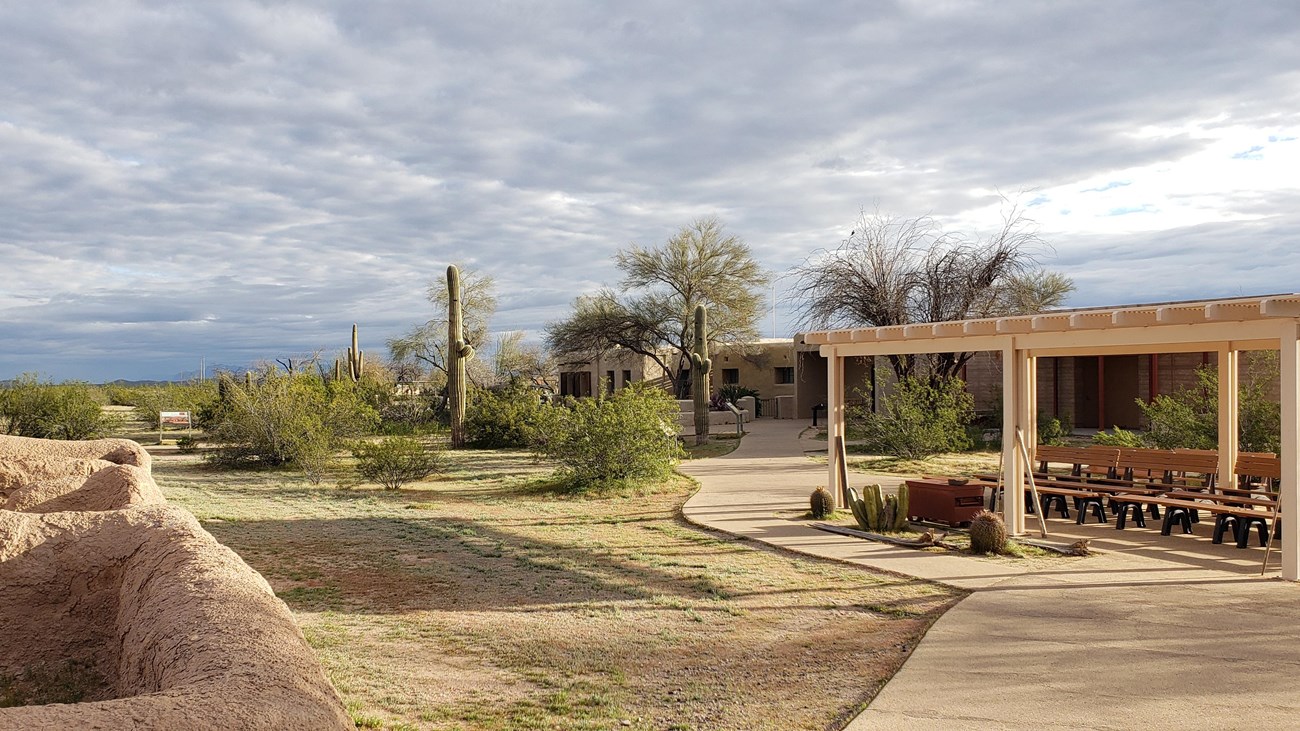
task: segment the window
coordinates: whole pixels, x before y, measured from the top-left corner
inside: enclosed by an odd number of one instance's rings
[[[622,382],[624,387],[625,387],[632,383],[632,370],[622,370]]]
[[[738,385],[740,381],[739,376],[739,369],[735,368],[724,368],[722,371],[722,383],[725,385]]]
[[[615,371],[611,370],[606,372],[606,392],[612,395],[615,391]]]
[[[786,367],[775,367],[775,384],[794,384],[794,367],[790,366]]]

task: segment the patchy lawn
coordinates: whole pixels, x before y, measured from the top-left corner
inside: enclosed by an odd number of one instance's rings
[[[961,595],[941,586],[788,554],[689,526],[677,514],[694,485],[680,477],[653,494],[570,497],[547,489],[546,469],[521,452],[462,452],[451,455],[452,474],[399,491],[310,485],[293,472],[217,471],[192,456],[168,455],[155,459],[154,474],[170,500],[196,513],[207,529],[264,575],[295,615],[360,727],[410,729],[817,729],[839,727],[868,701],[901,664],[930,624]]]

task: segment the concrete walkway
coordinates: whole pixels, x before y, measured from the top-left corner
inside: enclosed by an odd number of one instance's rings
[[[825,453],[825,442],[800,439],[804,422],[759,420],[732,455],[682,465],[703,487],[684,506],[685,517],[701,524],[803,552],[938,581],[974,591],[938,620],[900,671],[848,729],[1219,729],[1300,727],[1300,587],[1276,579],[1276,553],[1269,578],[1259,578],[1262,549],[1209,544],[1208,526],[1197,525],[1197,535],[1160,538],[1158,526],[1117,531],[1110,525],[1077,526],[1060,518],[1049,521],[1050,540],[1069,542],[1085,536],[1101,555],[1042,564],[925,553],[817,531],[800,519],[813,488],[826,483],[826,467],[808,457]],[[897,485],[897,478],[851,473],[850,483]]]

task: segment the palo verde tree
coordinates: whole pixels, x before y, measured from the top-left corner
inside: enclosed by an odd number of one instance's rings
[[[726,234],[722,223],[715,217],[703,217],[682,228],[660,247],[648,248],[633,244],[616,255],[615,263],[623,275],[618,292],[608,289],[576,299],[570,318],[548,325],[546,340],[560,362],[584,363],[617,347],[645,356],[663,368],[679,397],[684,397],[689,383],[689,368],[696,339],[693,320],[696,307],[705,306],[710,314],[706,339],[711,343],[742,343],[757,338],[756,322],[761,311],[767,275],[754,259],[747,244],[737,236]]]
[[[982,239],[943,230],[931,217],[901,218],[864,211],[850,235],[834,250],[818,250],[793,270],[796,277],[792,291],[801,296],[797,305],[804,326],[818,329],[842,327],[885,326],[1040,312],[1060,305],[1074,286],[1066,276],[1037,268],[1037,254],[1046,247],[1033,222],[1025,217],[1013,202],[1004,209],[1002,226],[992,235]],[[936,383],[958,374],[973,353],[942,353],[929,356],[925,375]],[[899,380],[917,375],[917,355],[889,356]]]

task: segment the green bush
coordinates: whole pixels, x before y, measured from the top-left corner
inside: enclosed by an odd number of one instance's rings
[[[1099,431],[1093,437],[1093,442],[1098,445],[1125,448],[1139,448],[1145,446],[1142,437],[1134,432],[1125,430],[1115,425],[1111,432]]]
[[[513,384],[499,390],[475,389],[469,399],[464,423],[467,442],[470,446],[481,448],[525,448],[537,442],[537,431],[544,418],[554,408],[542,402],[538,391],[523,384]]]
[[[1039,444],[1058,445],[1062,443],[1063,439],[1072,433],[1069,417],[1060,418],[1050,417],[1041,411],[1038,415],[1037,428],[1037,436]]]
[[[737,403],[740,398],[751,397],[755,398],[755,413],[752,415],[756,418],[761,416],[761,405],[760,392],[756,389],[751,388],[736,384],[727,384],[720,387],[719,392],[719,397],[724,401],[733,403]]]
[[[1157,396],[1149,405],[1139,399],[1137,403],[1150,423],[1146,439],[1150,445],[1164,449],[1188,448],[1197,449],[1218,449],[1218,374],[1216,368],[1206,366],[1197,369],[1197,385],[1172,394]],[[1254,354],[1254,367],[1241,369],[1248,375],[1240,381],[1238,394],[1239,450],[1251,452],[1278,452],[1280,444],[1280,407],[1267,396],[1266,383],[1276,369],[1276,354]]]
[[[920,459],[934,454],[967,450],[974,444],[966,428],[974,420],[973,397],[966,391],[964,382],[956,377],[933,382],[919,378],[905,378],[897,383],[892,393],[885,399],[879,412],[872,412],[868,406],[850,408],[848,426],[854,436],[863,440],[865,448],[875,453],[911,459]]]
[[[28,373],[20,376],[0,392],[0,426],[5,434],[48,439],[81,440],[105,436],[120,424],[120,420],[104,412],[102,405],[96,400],[90,386],[80,382],[68,382],[57,384],[41,380],[37,375]]]
[[[403,437],[391,437],[375,442],[363,442],[355,445],[351,451],[357,462],[356,468],[359,475],[366,480],[377,483],[390,490],[397,490],[405,483],[422,479],[435,472],[446,468],[440,451],[429,451],[420,440]]]
[[[251,387],[224,376],[221,391],[225,396],[214,412],[208,440],[217,446],[206,457],[214,463],[231,466],[246,464],[281,465],[291,463],[299,467],[314,481],[319,481],[330,466],[334,454],[346,439],[368,433],[376,427],[378,419],[375,409],[362,402],[352,384],[345,382],[324,382],[315,375],[302,374],[286,375],[273,370],[265,370]]]
[[[677,435],[679,406],[668,393],[651,385],[635,383],[612,396],[596,399],[578,399],[567,408],[557,407],[544,410],[533,447],[539,454],[559,462],[563,481],[575,491],[627,482],[638,482],[666,478],[683,454]]]

